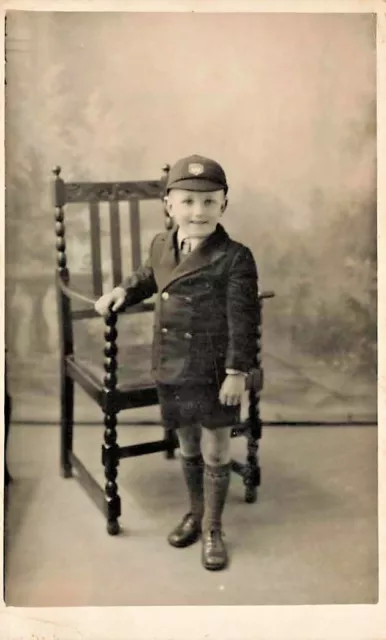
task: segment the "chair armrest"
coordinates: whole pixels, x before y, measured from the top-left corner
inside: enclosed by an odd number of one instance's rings
[[[69,287],[58,275],[57,281],[62,292],[69,298],[73,300],[78,300],[87,304],[93,308],[98,298],[96,297],[87,295],[73,287]],[[128,307],[122,311],[120,309],[119,314],[134,314],[142,311],[145,312],[149,312],[154,311],[155,307],[154,301],[150,300],[149,301],[145,300],[137,304]],[[96,318],[99,314],[95,313]]]
[[[69,286],[64,282],[60,276],[58,276],[57,281],[61,290],[68,298],[81,301],[93,307],[94,307],[97,298],[88,296],[74,288]]]
[[[275,297],[275,292],[271,290],[266,290],[268,291],[263,291],[260,293],[258,295],[259,300],[271,298]]]

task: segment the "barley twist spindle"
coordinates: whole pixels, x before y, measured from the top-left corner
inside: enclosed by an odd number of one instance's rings
[[[60,352],[60,461],[61,473],[64,478],[71,478],[72,472],[73,431],[74,419],[74,381],[68,374],[66,367],[66,359],[73,354],[73,338],[71,312],[71,300],[57,285],[57,297],[58,311],[60,318],[59,346]],[[64,207],[66,203],[66,186],[60,175],[62,169],[58,166],[52,171],[55,176],[54,185],[55,220],[56,246],[56,266],[57,284],[61,282],[68,284],[69,280],[69,271],[67,267],[64,215]]]
[[[244,478],[245,490],[245,500],[250,503],[255,502],[257,497],[257,488],[260,484],[260,470],[258,457],[259,441],[261,434],[260,399],[260,388],[262,372],[261,365],[261,319],[262,303],[259,298],[259,322],[257,332],[256,357],[256,372],[259,378],[251,387],[249,391],[248,433],[247,440],[247,462],[245,468]]]
[[[117,331],[116,327],[117,319],[117,314],[110,310],[105,319],[105,326],[104,367],[105,371],[104,382],[105,397],[104,416],[104,444],[102,448],[102,460],[104,465],[105,477],[105,491],[107,515],[107,527],[109,535],[115,535],[119,533],[119,526],[118,519],[121,514],[121,505],[117,482],[119,459],[119,447],[117,443],[117,415],[116,398],[117,376],[117,356],[118,350],[116,342],[117,338]]]
[[[61,168],[57,167],[52,171],[56,177],[55,182],[55,230],[56,234],[57,266],[59,276],[66,281],[68,280],[67,260],[66,253],[65,230],[64,215],[65,193],[65,186],[63,180],[60,178]]]

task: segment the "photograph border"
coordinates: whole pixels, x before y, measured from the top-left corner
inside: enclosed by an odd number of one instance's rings
[[[104,0],[76,0],[26,1],[11,0],[1,4],[2,13],[1,32],[4,41],[4,17],[8,10],[114,12],[210,12],[319,13],[377,13],[377,193],[378,305],[378,532],[379,554],[379,602],[373,605],[350,605],[185,607],[181,606],[31,608],[7,607],[3,600],[0,612],[0,637],[5,640],[70,640],[74,639],[155,640],[232,640],[267,639],[326,640],[330,638],[338,640],[386,640],[386,591],[385,574],[386,552],[386,489],[385,476],[386,454],[385,420],[386,412],[386,358],[384,342],[386,323],[386,297],[381,294],[385,291],[386,271],[385,237],[386,233],[386,112],[386,0],[243,0],[142,0]],[[4,189],[2,189],[0,213],[2,224],[0,259],[4,294],[5,247],[4,234]],[[4,99],[1,103],[2,114],[1,125],[5,136],[4,115]],[[0,316],[2,340],[4,338],[4,312]],[[4,179],[4,153],[0,161],[2,181]],[[2,513],[1,529],[2,541],[4,536],[4,514]],[[3,450],[0,456],[0,470],[3,478]],[[4,398],[3,370],[0,382]],[[0,70],[4,87],[4,65]]]

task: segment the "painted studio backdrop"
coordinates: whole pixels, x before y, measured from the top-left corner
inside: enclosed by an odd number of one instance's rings
[[[65,180],[128,180],[160,178],[162,165],[192,152],[212,156],[224,165],[230,184],[230,204],[223,220],[228,232],[251,247],[259,267],[261,289],[273,289],[277,297],[264,303],[263,354],[266,384],[262,398],[263,417],[270,420],[376,420],[376,158],[375,17],[368,14],[174,14],[9,12],[7,17],[6,156],[6,341],[8,349],[9,382],[14,401],[14,419],[56,420],[59,414],[58,373],[58,333],[54,284],[55,258],[54,210],[51,191],[52,169],[59,163]],[[90,247],[87,214],[81,207],[67,207],[68,262],[75,281],[90,291],[89,265]],[[102,359],[104,321],[97,319],[83,324],[77,332],[77,347]],[[152,235],[164,227],[161,203],[147,204],[142,220],[144,258]],[[122,342],[150,340],[151,317],[122,328]],[[95,408],[80,392],[76,412],[85,419],[95,417]],[[103,253],[105,285],[110,287],[108,237]],[[129,226],[122,210],[122,226],[128,232],[122,242],[130,264]],[[126,345],[119,356],[125,358]]]

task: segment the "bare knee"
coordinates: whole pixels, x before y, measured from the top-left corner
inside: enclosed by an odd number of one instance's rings
[[[179,428],[176,432],[179,443],[180,451],[181,455],[185,458],[192,458],[200,455],[201,447],[201,432],[199,427],[190,426],[188,427],[183,427]]]
[[[230,444],[231,438],[230,433],[230,429],[225,428],[215,430],[203,429],[202,446],[202,454],[206,465],[216,467],[228,464],[230,460]]]
[[[206,465],[213,467],[223,466],[229,462],[229,456],[222,452],[215,451],[211,451],[203,450],[203,457]]]

